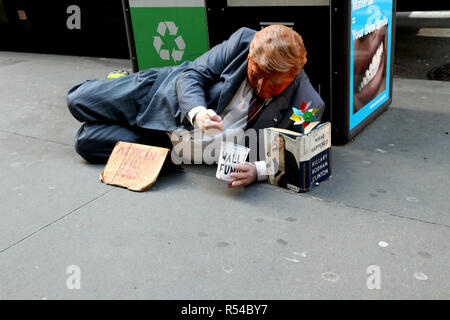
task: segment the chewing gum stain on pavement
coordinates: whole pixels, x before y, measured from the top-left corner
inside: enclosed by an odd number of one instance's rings
[[[411,197],[407,197],[406,200],[409,202],[418,202],[419,200],[415,197],[409,196]]]
[[[381,247],[387,247],[390,245],[388,243],[384,241],[381,241],[377,244]]]
[[[339,275],[335,273],[331,272],[326,272],[321,274],[321,278],[324,280],[332,282],[337,282],[339,279]]]
[[[418,252],[419,255],[420,256],[427,259],[431,259],[432,258],[432,254],[431,254],[427,252],[422,251]]]
[[[277,242],[279,244],[284,246],[288,244],[288,242],[282,239],[277,239],[276,243]]]
[[[418,273],[414,273],[414,277],[418,280],[419,280],[423,281],[428,280],[428,276],[427,275],[423,273],[417,272]]]
[[[294,255],[303,257],[307,257],[308,252],[306,251],[304,251],[300,253],[298,252],[293,252]]]
[[[223,269],[223,271],[227,273],[231,273],[233,269],[231,266],[224,266]]]
[[[229,245],[229,243],[227,242],[221,241],[223,242],[217,242],[216,245],[218,247],[228,247]]]

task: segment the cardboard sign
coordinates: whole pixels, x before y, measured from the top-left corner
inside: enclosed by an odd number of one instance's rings
[[[153,185],[157,178],[165,161],[167,155],[170,150],[169,149],[139,144],[119,141],[115,146],[111,154],[105,167],[100,175],[100,180],[106,184],[120,186],[135,191],[144,191],[149,189]]]

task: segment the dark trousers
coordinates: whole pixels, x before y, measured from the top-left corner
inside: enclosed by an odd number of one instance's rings
[[[134,74],[114,79],[106,79],[88,80],[71,88],[67,95],[67,104],[72,115],[83,124],[76,134],[75,141],[75,148],[78,154],[90,163],[106,163],[115,145],[119,141],[138,143],[172,149],[172,145],[166,132],[139,128],[135,122],[141,108],[146,107],[151,98],[148,94],[158,74],[158,69],[148,69]]]

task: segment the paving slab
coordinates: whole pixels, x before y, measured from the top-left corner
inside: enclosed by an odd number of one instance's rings
[[[0,170],[0,202],[1,206],[0,241],[0,252],[29,236],[96,198],[109,191],[112,187],[99,183],[98,176],[101,166],[88,166],[85,161],[78,158],[72,146],[63,145],[28,137],[0,132],[0,166],[4,169]]]

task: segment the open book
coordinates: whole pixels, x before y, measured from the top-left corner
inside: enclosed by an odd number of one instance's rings
[[[303,134],[288,130],[276,128],[267,128],[264,132],[264,140],[266,160],[270,183],[299,192],[307,191],[319,183],[327,179],[331,174],[331,124],[328,122],[320,125],[316,123],[308,132]]]

